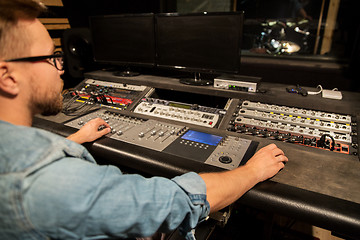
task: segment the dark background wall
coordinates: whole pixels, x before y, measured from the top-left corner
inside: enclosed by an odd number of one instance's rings
[[[307,56],[299,60],[299,58],[284,57],[258,56],[242,54],[241,74],[246,75],[262,77],[263,81],[293,84],[299,84],[304,86],[315,87],[320,83],[326,88],[337,88],[341,90],[360,91],[360,86],[359,82],[360,76],[360,25],[358,21],[354,21],[356,14],[355,1],[344,0],[341,5],[338,20],[341,24],[337,29],[334,43],[342,47],[339,52],[344,53],[339,56],[336,54],[330,54],[321,58]],[[62,15],[66,15],[72,28],[81,28],[88,27],[88,17],[94,15],[116,14],[127,13],[147,13],[172,12],[176,11],[176,0],[104,0],[100,1],[92,0],[62,0],[64,8],[61,12]],[[252,1],[238,1],[237,10],[245,10],[245,19],[254,15],[265,14],[259,10],[254,10],[254,6],[259,5],[260,0]],[[84,70],[90,70],[85,65]]]

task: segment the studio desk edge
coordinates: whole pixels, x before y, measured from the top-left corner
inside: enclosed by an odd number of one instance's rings
[[[240,136],[260,143],[258,149],[270,143],[274,143],[282,149],[288,157],[289,161],[284,169],[270,180],[258,184],[237,201],[238,204],[243,204],[292,218],[358,239],[360,228],[360,163],[357,157],[313,148],[245,135],[241,134]],[[190,171],[201,172],[218,171],[222,169],[170,155],[111,139],[106,136],[92,143],[84,145],[96,158],[106,159],[110,164],[131,169],[137,169],[145,174],[168,177],[169,178]],[[224,95],[255,101],[261,101],[279,105],[286,103],[296,107],[306,107],[316,110],[323,111],[323,104],[328,101],[321,99],[313,102],[301,96],[289,94],[284,91],[285,85],[268,84],[262,84],[268,91],[264,94],[223,93],[217,89],[208,86],[205,93]],[[356,115],[359,124],[359,95],[344,94],[343,101],[329,100],[331,104],[327,104],[327,111],[331,112]],[[33,126],[48,130],[63,136],[67,136],[77,130],[53,121],[49,118],[36,116],[34,120]],[[204,88],[172,84],[166,80],[163,84],[159,81],[146,80],[134,81],[120,78],[119,82],[148,85],[155,87],[203,93]],[[239,136],[235,133],[217,129],[206,129],[215,133]],[[101,73],[99,79],[113,81],[113,76],[108,78]],[[202,127],[191,126],[192,128],[201,130]],[[131,111],[127,115],[135,115]]]

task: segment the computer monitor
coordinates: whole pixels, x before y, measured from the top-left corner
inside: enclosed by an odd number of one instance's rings
[[[243,21],[243,12],[225,12],[223,13],[208,13],[186,14],[169,13],[156,15],[156,38],[157,66],[161,68],[168,68],[197,73],[227,73],[234,74],[239,73],[240,68],[241,45]],[[212,84],[208,81],[195,77],[192,79],[183,79],[179,81],[186,84],[203,85]]]
[[[95,62],[108,64],[125,67],[125,71],[115,72],[115,75],[129,76],[138,75],[137,73],[131,71],[129,68],[136,66],[141,66],[150,67],[155,66],[155,51],[154,14],[125,14],[122,15],[94,16],[90,17],[90,27],[93,44],[93,53]]]

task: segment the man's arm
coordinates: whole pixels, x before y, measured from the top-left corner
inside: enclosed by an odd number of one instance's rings
[[[73,134],[67,137],[67,139],[71,140],[80,144],[87,142],[91,142],[97,139],[110,132],[110,125],[100,118],[95,118],[97,119],[93,119],[88,122],[79,130]],[[105,126],[105,128],[100,130],[99,129],[100,126]]]
[[[205,173],[200,175],[205,182],[207,190],[207,199],[210,205],[210,211],[213,212],[217,211],[227,206],[235,201],[250,189],[258,183],[263,181],[273,176],[284,167],[284,163],[288,161],[288,158],[284,155],[283,151],[274,144],[271,144],[257,151],[254,156],[245,165],[233,170],[219,173]]]

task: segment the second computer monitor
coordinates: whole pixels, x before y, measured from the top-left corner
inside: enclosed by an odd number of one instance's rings
[[[243,21],[243,12],[232,12],[230,13],[212,13],[190,14],[160,14],[156,15],[156,40],[157,64],[159,67],[170,68],[193,72],[206,73],[238,73],[240,69],[241,44]]]

